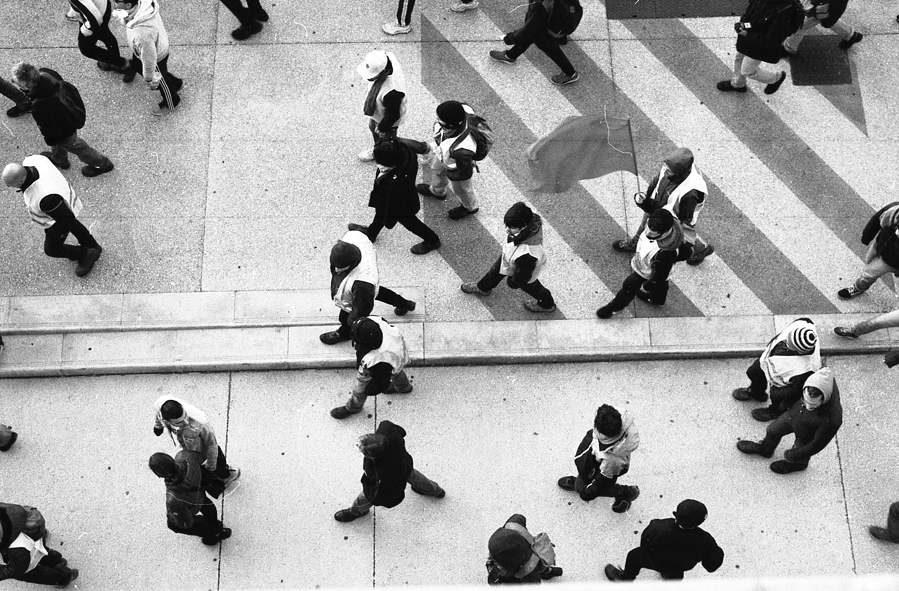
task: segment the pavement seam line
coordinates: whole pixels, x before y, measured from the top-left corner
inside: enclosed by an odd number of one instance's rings
[[[854,540],[849,513],[843,466],[842,456],[840,446],[840,439],[838,435],[834,438],[837,453],[837,457],[840,474],[840,481],[845,515],[850,547],[850,552],[852,559],[852,570],[853,574],[858,575]]]

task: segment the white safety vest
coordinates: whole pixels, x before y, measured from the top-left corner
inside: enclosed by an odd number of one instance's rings
[[[405,94],[405,89],[397,86],[393,76],[388,76],[382,85],[375,102],[375,111],[370,118],[379,124],[383,119],[385,114],[385,109],[383,101],[385,95],[394,90]],[[406,110],[406,99],[404,95],[400,105],[400,117],[393,125],[397,127],[404,122]]]
[[[376,255],[373,245],[366,235],[358,231],[348,231],[340,240],[357,246],[361,252],[361,261],[343,280],[336,291],[333,300],[338,307],[347,312],[351,312],[353,300],[352,291],[353,285],[357,280],[374,284],[374,295],[377,296],[379,289],[379,278]]]
[[[410,361],[405,342],[397,328],[383,320],[383,318],[369,315],[368,319],[377,323],[381,329],[383,341],[380,347],[366,354],[361,360],[359,372],[363,373],[363,368],[369,368],[380,363],[385,362],[392,366],[392,374],[396,376]]]
[[[660,247],[657,240],[648,238],[646,235],[648,228],[641,234],[637,242],[635,255],[631,258],[631,266],[634,271],[646,279],[651,279],[653,274],[652,262],[654,258],[659,251]]]
[[[524,255],[529,254],[537,259],[536,266],[529,284],[537,280],[546,261],[546,256],[542,244],[528,244],[522,243],[517,245],[512,242],[506,242],[503,246],[500,267],[500,274],[506,276],[513,275],[515,266],[514,260]]]
[[[83,208],[83,204],[60,171],[44,155],[33,155],[25,158],[22,165],[37,168],[39,178],[23,191],[23,198],[27,209],[33,221],[44,229],[51,228],[56,221],[40,209],[40,203],[43,198],[52,194],[59,194],[76,217]]]
[[[10,544],[9,549],[21,548],[30,552],[30,561],[26,573],[32,571],[44,557],[49,554],[45,547],[42,539],[38,540],[34,540],[24,533],[20,533],[16,539]],[[6,565],[1,555],[0,557],[0,565]]]
[[[707,185],[703,177],[693,163],[690,174],[671,193],[666,204],[663,208],[671,212],[679,221],[678,211],[680,202],[683,196],[692,190],[696,190],[708,196]],[[705,200],[701,203],[697,203],[692,219],[688,223],[691,227],[696,225],[700,211],[704,208]],[[659,175],[660,182],[657,183],[650,197],[651,200],[658,200],[657,194],[659,186],[664,175],[665,168],[664,165]]]
[[[791,378],[804,373],[817,371],[822,368],[820,353],[820,341],[816,342],[813,352],[809,355],[770,356],[776,345],[786,341],[786,335],[797,323],[810,326],[814,328],[814,324],[803,320],[796,320],[770,342],[759,358],[760,366],[768,381],[769,385],[780,387],[786,386]]]

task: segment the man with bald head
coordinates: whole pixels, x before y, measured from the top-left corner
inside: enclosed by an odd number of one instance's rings
[[[33,155],[25,158],[22,164],[14,163],[7,164],[2,171],[2,179],[5,185],[22,193],[26,209],[34,222],[45,231],[44,251],[47,256],[58,258],[67,258],[77,262],[76,275],[82,277],[88,275],[101,254],[102,249],[90,232],[76,217],[84,206],[65,178],[46,156]],[[79,246],[66,244],[66,239],[71,232],[78,241]]]

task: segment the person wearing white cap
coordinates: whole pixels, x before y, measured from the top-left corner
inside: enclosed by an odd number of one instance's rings
[[[761,442],[742,440],[737,443],[737,447],[742,453],[770,458],[783,437],[791,433],[795,433],[795,440],[792,448],[784,452],[784,459],[773,462],[769,467],[774,473],[784,474],[806,470],[811,457],[822,451],[835,436],[842,423],[842,408],[837,384],[829,367],[823,367],[806,380],[801,399],[795,403],[789,411],[779,417],[767,427],[766,434]]]
[[[756,420],[767,421],[775,419],[792,407],[799,398],[806,381],[813,373],[821,368],[820,344],[814,323],[809,318],[799,318],[791,323],[787,328],[771,339],[759,358],[753,362],[745,372],[751,383],[749,387],[743,387],[733,390],[732,395],[736,400],[743,401],[755,400],[761,402],[767,401],[770,391],[771,402],[770,406],[753,410],[752,415]]]
[[[406,89],[403,71],[394,53],[380,50],[375,50],[367,54],[363,62],[357,66],[357,72],[369,82],[368,92],[363,105],[363,113],[369,117],[369,128],[373,137],[373,146],[359,153],[359,159],[366,162],[374,160],[373,147],[381,137],[396,137],[398,127],[403,120],[406,109]]]

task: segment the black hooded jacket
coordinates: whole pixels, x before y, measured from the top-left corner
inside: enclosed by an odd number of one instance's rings
[[[50,73],[60,76],[51,70],[42,69],[38,83],[27,93],[32,102],[32,115],[46,143],[51,146],[56,145],[76,133],[78,128],[65,105],[61,101],[59,97],[60,84]]]

